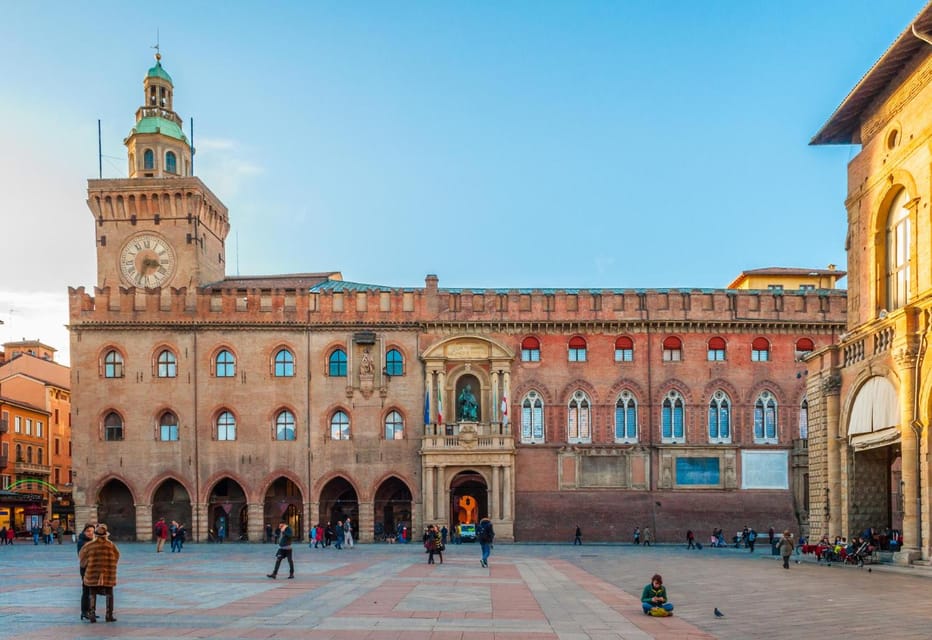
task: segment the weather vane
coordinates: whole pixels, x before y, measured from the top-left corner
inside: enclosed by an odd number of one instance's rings
[[[160,39],[159,35],[159,31],[157,28],[157,40],[156,45],[151,46],[151,48],[155,49],[156,51],[155,57],[157,61],[160,61],[161,57],[160,50],[160,45],[159,43]]]

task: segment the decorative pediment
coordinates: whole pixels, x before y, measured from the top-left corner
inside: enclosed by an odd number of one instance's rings
[[[426,349],[422,355],[422,359],[429,360],[481,361],[494,360],[514,360],[514,352],[496,341],[484,337],[472,336],[456,336],[442,341]]]

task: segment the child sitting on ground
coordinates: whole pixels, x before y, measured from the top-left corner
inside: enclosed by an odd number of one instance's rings
[[[658,574],[654,574],[650,583],[645,586],[641,598],[644,615],[661,616],[671,616],[674,606],[668,601],[666,589],[663,585],[662,577]]]

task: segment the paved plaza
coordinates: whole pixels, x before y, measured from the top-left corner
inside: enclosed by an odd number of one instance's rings
[[[61,640],[72,638],[222,638],[226,640],[253,638],[408,640],[562,639],[785,638],[928,638],[932,632],[932,570],[825,566],[806,558],[786,571],[765,545],[754,554],[732,548],[688,551],[681,546],[634,547],[629,545],[496,545],[488,569],[480,567],[478,544],[450,545],[442,564],[428,565],[421,545],[358,545],[352,550],[316,550],[296,544],[296,580],[266,578],[274,562],[273,544],[189,544],[182,554],[156,553],[152,544],[122,543],[114,623],[89,624],[79,620],[79,579],[74,545],[32,546],[32,542],[0,547],[0,613],[4,637]],[[652,618],[640,613],[640,590],[654,572],[662,573],[677,612],[673,618]],[[717,606],[726,617],[712,615]]]

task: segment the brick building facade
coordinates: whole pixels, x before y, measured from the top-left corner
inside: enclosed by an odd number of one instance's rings
[[[844,325],[846,293],[822,288],[647,290],[447,289],[429,274],[423,287],[396,288],[343,281],[337,272],[247,278],[224,276],[224,242],[229,226],[227,209],[188,169],[190,152],[169,102],[174,88],[159,62],[146,76],[146,99],[128,143],[130,178],[89,181],[89,205],[97,222],[98,282],[93,292],[69,290],[78,520],[101,518],[117,535],[148,540],[157,517],[183,520],[198,540],[223,527],[230,538],[260,539],[265,523],[285,518],[304,534],[310,524],[351,517],[362,541],[388,535],[401,523],[416,530],[430,521],[449,525],[489,514],[501,539],[568,540],[578,522],[590,540],[628,540],[634,527],[651,527],[660,541],[682,539],[688,527],[704,535],[714,527],[798,528],[807,524],[805,353],[830,345]]]

